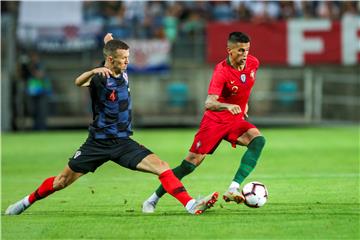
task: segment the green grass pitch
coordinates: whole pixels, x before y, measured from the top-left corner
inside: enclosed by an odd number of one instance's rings
[[[2,152],[1,227],[2,239],[196,239],[359,239],[359,215],[360,211],[359,194],[359,127],[324,127],[320,128],[262,129],[267,142],[258,166],[245,182],[256,180],[264,183],[269,189],[269,200],[263,208],[255,209],[219,200],[215,207],[199,216],[189,215],[177,201],[168,195],[160,200],[156,213],[146,215],[141,213],[141,204],[153,191],[160,184],[155,175],[132,171],[118,166],[111,162],[106,163],[93,174],[87,174],[68,188],[36,203],[20,216],[4,216],[3,214],[8,205],[18,200],[34,190],[46,178],[57,174],[63,169],[68,159],[84,141],[87,136],[87,131],[2,134]],[[207,157],[203,163],[194,173],[183,179],[184,184],[192,196],[204,195],[214,191],[222,193],[226,190],[239,164],[240,159],[245,149],[241,147],[234,149],[224,140],[214,155]],[[194,129],[162,130],[140,130],[135,130],[134,139],[145,145],[174,167],[184,158],[193,139]]]

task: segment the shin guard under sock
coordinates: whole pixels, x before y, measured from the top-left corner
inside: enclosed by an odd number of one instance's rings
[[[186,204],[192,199],[187,192],[185,188],[178,178],[176,177],[171,169],[169,169],[159,175],[159,181],[160,179],[162,185],[166,191],[174,197],[184,205],[182,206],[186,206]]]
[[[29,195],[29,203],[31,204],[38,200],[39,200],[46,197],[56,191],[54,190],[53,186],[53,184],[55,177],[55,176],[52,177],[48,178],[40,185],[38,189]]]
[[[195,165],[185,160],[183,160],[181,164],[172,170],[175,176],[180,180],[184,177],[192,172],[193,172],[196,167]],[[162,185],[160,185],[155,192],[158,197],[161,198],[166,192]]]
[[[248,147],[247,151],[245,152],[241,160],[240,166],[236,173],[233,181],[237,182],[237,183],[241,184],[244,180],[250,173],[255,167],[260,156],[262,150],[265,144],[265,139],[263,136],[260,136],[256,137],[249,143],[247,147]]]

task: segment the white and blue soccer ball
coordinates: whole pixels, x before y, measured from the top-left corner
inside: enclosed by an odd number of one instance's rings
[[[257,208],[262,207],[266,202],[268,198],[268,193],[267,189],[265,185],[259,182],[254,181],[254,182],[247,183],[243,188],[242,193],[245,198],[245,202],[244,202],[248,207]]]

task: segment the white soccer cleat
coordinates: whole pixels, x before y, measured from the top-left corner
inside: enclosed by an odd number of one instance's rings
[[[207,196],[196,200],[195,202],[189,211],[191,213],[197,215],[201,214],[208,209],[214,206],[214,205],[217,201],[219,193],[217,192],[215,192]]]
[[[6,215],[18,215],[20,214],[28,208],[31,205],[27,206],[23,203],[23,200],[21,200],[11,205],[6,209],[5,214]]]
[[[237,188],[235,189],[230,189],[223,194],[223,199],[227,202],[233,201],[237,203],[238,204],[242,203],[246,200],[245,199],[242,193]]]
[[[157,203],[153,202],[147,200],[143,202],[142,208],[142,212],[145,213],[153,213],[155,212],[156,204]]]

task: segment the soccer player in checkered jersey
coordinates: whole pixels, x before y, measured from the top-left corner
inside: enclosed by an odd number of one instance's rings
[[[188,154],[178,167],[173,169],[174,174],[180,179],[191,173],[205,158],[207,154],[212,154],[223,139],[231,143],[232,147],[236,148],[236,145],[246,146],[248,148],[241,159],[240,164],[228,189],[223,195],[223,199],[228,202],[233,201],[237,203],[241,203],[245,200],[239,189],[240,185],[255,167],[265,144],[265,139],[254,125],[245,120],[247,116],[249,95],[255,82],[256,72],[259,66],[259,62],[257,58],[249,54],[250,44],[250,39],[246,34],[239,32],[231,32],[228,38],[227,45],[227,51],[228,55],[226,59],[216,65],[208,90],[208,95],[205,104],[206,110],[201,121],[199,129],[194,138],[193,143]],[[143,204],[143,212],[148,213],[153,213],[159,200],[165,193],[163,186],[160,186]]]
[[[108,40],[103,49],[105,60],[105,66],[91,70],[80,75],[74,82],[78,86],[89,87],[92,102],[93,120],[89,127],[89,135],[86,141],[75,153],[69,160],[63,171],[58,175],[47,178],[36,190],[22,199],[8,207],[5,213],[7,215],[16,215],[20,214],[37,201],[46,197],[55,192],[63,189],[68,186],[82,176],[89,172],[93,172],[104,163],[110,160],[119,165],[129,169],[152,173],[158,175],[161,183],[165,190],[182,203],[188,212],[192,214],[200,214],[212,206],[217,201],[218,193],[215,192],[203,198],[196,200],[190,196],[182,184],[169,167],[169,165],[148,149],[130,138],[132,134],[131,123],[131,102],[128,77],[126,71],[129,60],[129,48],[127,44],[119,40]]]

